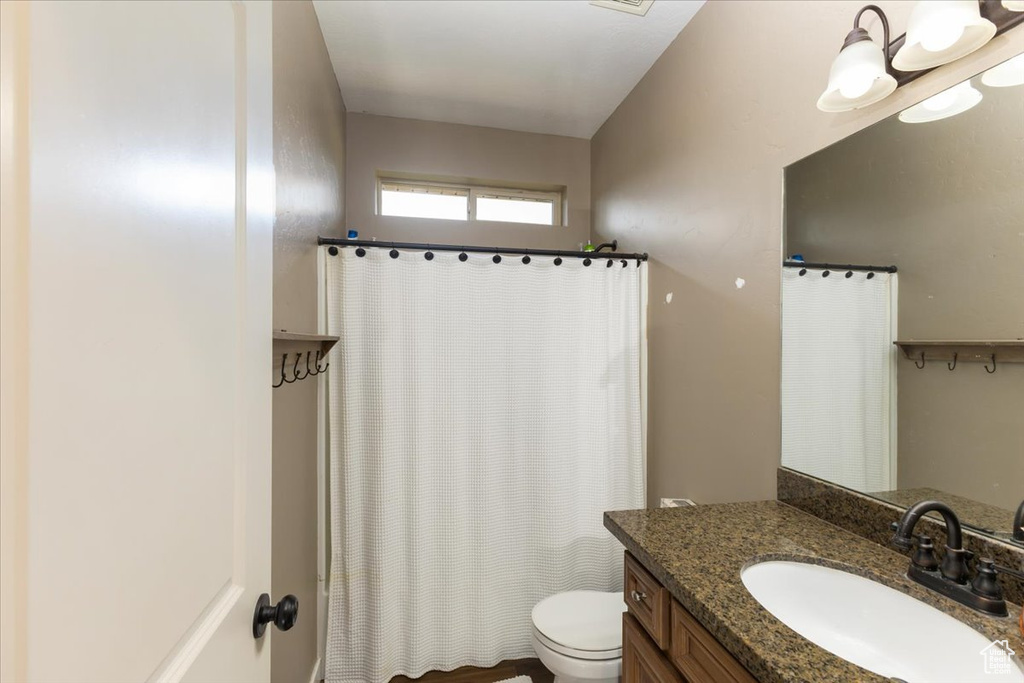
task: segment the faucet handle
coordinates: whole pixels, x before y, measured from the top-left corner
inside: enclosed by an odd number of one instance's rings
[[[936,571],[939,567],[939,561],[936,555],[933,543],[931,538],[925,535],[914,536],[917,541],[917,549],[912,557],[912,564],[920,568],[929,571]]]
[[[971,584],[971,591],[976,594],[983,597],[999,600],[1003,597],[1002,589],[998,581],[994,562],[991,558],[983,557],[978,559],[977,568],[977,573]]]

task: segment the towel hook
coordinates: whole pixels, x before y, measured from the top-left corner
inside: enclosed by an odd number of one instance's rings
[[[293,382],[301,380],[307,378],[308,374],[300,376],[298,375],[299,367],[299,362],[301,359],[302,354],[300,353],[296,355],[295,362],[293,368]]]
[[[957,364],[957,361],[958,353],[954,352],[953,357],[952,364],[948,363],[947,366],[950,371],[954,370]]]
[[[984,366],[986,371],[990,374],[994,373],[996,370],[996,361],[995,354],[992,354],[991,357],[992,365],[992,369],[990,370],[987,363]]]
[[[281,368],[281,376],[280,380],[276,384],[272,384],[272,388],[277,388],[283,385],[286,381],[285,375],[285,371],[286,359],[288,354],[286,353],[282,355]]]
[[[916,360],[914,362],[916,367],[919,369],[923,369],[925,366],[925,353],[923,350],[921,353],[920,365]]]
[[[327,370],[329,366],[329,362],[324,364],[323,368],[320,368],[319,365],[321,359],[326,360],[326,354],[322,354],[322,352],[318,352],[317,356],[317,360],[318,374],[323,372]]]
[[[306,377],[311,376],[315,376],[320,373],[311,371],[309,367],[309,363],[312,352],[310,350],[306,355]],[[319,356],[319,351],[318,354]]]

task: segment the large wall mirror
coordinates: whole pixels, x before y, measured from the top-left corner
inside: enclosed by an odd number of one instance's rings
[[[1014,514],[1024,498],[1024,57],[1019,56],[789,166],[785,171],[785,265],[783,269],[782,465],[902,505],[932,498],[948,502],[968,526],[1012,542]]]

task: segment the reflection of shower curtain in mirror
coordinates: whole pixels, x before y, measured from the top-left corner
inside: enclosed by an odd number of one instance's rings
[[[782,465],[863,492],[895,489],[895,386],[896,274],[876,273],[869,280],[865,272],[856,272],[848,279],[842,270],[824,278],[821,270],[810,269],[801,277],[798,269],[784,267],[782,277]]]

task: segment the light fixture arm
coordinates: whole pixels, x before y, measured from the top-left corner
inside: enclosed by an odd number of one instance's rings
[[[890,53],[890,29],[887,16],[881,8],[876,5],[866,5],[859,10],[855,16],[853,30],[849,33],[843,46],[844,48],[851,44],[864,40],[871,40],[870,36],[865,29],[861,28],[859,24],[862,16],[865,12],[870,10],[876,14],[881,21],[883,29],[883,43],[882,50],[885,61],[886,70],[890,75],[894,75],[894,70],[892,66],[892,57]]]

